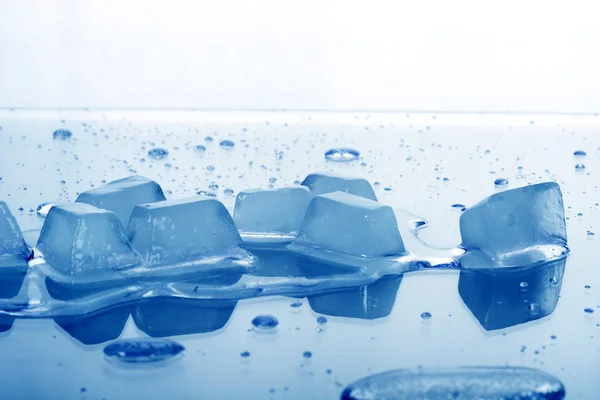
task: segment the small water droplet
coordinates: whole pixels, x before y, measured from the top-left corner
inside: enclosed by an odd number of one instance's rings
[[[277,327],[279,323],[276,317],[269,315],[258,315],[252,320],[253,330],[256,332],[270,332],[274,331]]]
[[[591,237],[595,236],[595,233],[591,231],[588,230],[586,233],[588,237]]]
[[[300,311],[303,304],[302,302],[298,300],[299,301],[295,301],[290,304],[290,309],[291,307],[292,312],[298,312]]]
[[[586,169],[584,168],[586,168],[584,164],[577,164],[576,163],[575,168],[577,171],[582,171]]]
[[[209,187],[209,189],[213,190],[217,190],[219,188],[218,184],[214,183],[216,182],[211,182],[208,187]]]
[[[325,325],[327,322],[327,318],[323,316],[318,316],[316,320],[318,324],[323,325]]]
[[[46,203],[41,203],[36,209],[37,214],[41,217],[45,218],[50,210],[57,203],[44,202]]]
[[[181,345],[168,339],[123,339],[108,344],[104,349],[104,353],[107,357],[116,359],[121,362],[128,363],[150,363],[165,360],[173,357],[184,351],[185,348]]]
[[[204,153],[206,151],[206,147],[203,145],[199,145],[195,146],[195,151],[200,153]]]
[[[220,147],[225,150],[231,150],[234,146],[235,145],[233,141],[229,140],[224,140],[220,142]]]
[[[456,204],[452,204],[451,207],[454,211],[461,211],[461,210],[466,207],[464,205],[459,203],[454,203]]]
[[[417,230],[425,228],[428,224],[427,221],[423,220],[414,220],[410,223],[413,230]]]
[[[309,351],[305,351],[304,353],[303,351],[303,357],[307,359],[311,358],[313,354]]]
[[[207,171],[211,172],[215,170],[215,167],[212,165],[207,165],[206,168]]]
[[[494,185],[497,187],[502,187],[508,185],[508,180],[504,178],[499,178],[494,181]]]
[[[590,314],[594,313],[594,310],[591,308],[585,308],[584,311],[585,313]]]
[[[224,189],[224,193],[225,195],[230,196],[234,194],[234,193],[233,189],[229,188],[225,188],[227,189]]]
[[[216,195],[215,193],[202,190],[196,192],[197,195],[201,195],[211,197],[216,197]]]
[[[520,283],[519,285],[522,291],[527,291],[529,287],[529,286],[528,282],[523,282],[525,281],[521,282]]]
[[[574,151],[573,155],[577,157],[582,157],[586,156],[586,152],[582,150],[578,150]]]
[[[587,289],[591,289],[591,286],[589,285],[585,285],[584,288]]]
[[[168,155],[168,151],[162,148],[155,148],[148,151],[148,157],[149,157],[155,160],[159,160],[163,159]]]
[[[554,285],[558,284],[558,279],[555,277],[551,277],[549,280],[550,283]]]
[[[354,149],[350,148],[335,148],[329,150],[325,152],[325,159],[329,161],[338,162],[347,162],[356,160],[360,157],[360,152]]]
[[[535,303],[532,303],[528,305],[529,312],[532,314],[536,314],[539,313],[540,308],[539,304]]]
[[[205,142],[205,143],[209,144],[213,142],[213,138],[210,136],[206,136],[204,140]]]
[[[72,136],[72,132],[68,130],[64,129],[58,129],[53,132],[53,139],[60,140],[66,140],[71,138]]]
[[[244,351],[240,353],[240,356],[244,358],[248,358],[250,356],[250,352],[246,351]]]
[[[278,179],[274,177],[270,177],[272,178],[269,178],[269,182],[271,183],[275,183],[277,180]]]
[[[421,318],[424,320],[427,320],[431,318],[432,316],[432,314],[428,312],[424,312],[421,314]]]

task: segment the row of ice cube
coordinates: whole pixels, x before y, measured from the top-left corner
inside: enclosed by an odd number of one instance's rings
[[[205,196],[167,201],[158,183],[135,175],[80,194],[75,203],[53,206],[46,219],[37,246],[54,268],[72,274],[99,268],[118,270],[140,265],[157,266],[179,263],[217,254],[225,254],[244,245],[239,232],[269,235],[291,235],[295,237],[296,248],[315,248],[369,258],[404,254],[405,250],[392,207],[379,204],[371,186],[365,179],[350,179],[327,174],[310,174],[300,186],[271,190],[246,190],[237,196],[233,219],[221,202]],[[566,232],[561,192],[557,183],[544,183],[495,194],[465,211],[459,219],[464,248],[484,251],[492,257],[538,245],[554,244],[566,247]],[[27,250],[17,225],[5,204],[1,203],[2,219],[0,223],[0,258],[8,254],[24,254]]]

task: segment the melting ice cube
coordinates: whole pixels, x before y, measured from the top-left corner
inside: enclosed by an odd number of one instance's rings
[[[302,185],[308,187],[310,189],[313,196],[339,191],[344,192],[369,199],[377,202],[377,198],[371,185],[367,180],[359,178],[349,178],[329,173],[312,173],[307,176],[302,183]]]
[[[141,176],[132,176],[113,181],[100,187],[89,190],[80,194],[77,199],[76,202],[89,204],[115,213],[125,228],[128,224],[132,211],[136,205],[161,201],[166,199],[160,185],[154,181]]]
[[[130,246],[122,226],[114,213],[84,203],[73,203],[56,205],[52,207],[44,223],[36,246],[43,254],[45,260],[54,268],[67,274],[77,274],[90,271],[109,270],[119,270],[139,265],[139,258]]]
[[[0,200],[0,266],[3,259],[18,259],[25,260],[30,255],[30,251],[26,245],[21,231],[14,217],[10,212],[6,203]]]

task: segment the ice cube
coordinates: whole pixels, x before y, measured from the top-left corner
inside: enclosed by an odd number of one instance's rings
[[[566,256],[553,261],[532,264],[521,267],[503,268],[487,268],[474,260],[467,262],[463,260],[459,279],[458,290],[463,301],[478,320],[484,329],[489,330],[501,329],[545,317],[553,312],[558,301],[566,260]]]
[[[162,201],[166,199],[160,185],[154,181],[141,176],[132,176],[113,181],[100,187],[89,190],[80,194],[76,200],[76,202],[89,204],[115,213],[124,227],[127,227],[132,211],[136,205]]]
[[[547,182],[501,192],[492,195],[467,209],[460,217],[460,228],[462,239],[462,247],[468,250],[481,250],[493,258],[502,258],[507,254],[538,246],[556,246],[566,248],[567,242],[565,218],[561,191],[559,185],[553,182]]]
[[[227,256],[231,254],[239,255],[243,253],[241,237],[229,213],[222,203],[213,198],[201,196],[185,199],[171,200],[136,206],[133,212],[128,228],[128,234],[133,248],[137,251],[148,266],[156,266],[170,264],[193,264],[203,258],[221,256]]]
[[[56,205],[52,207],[44,223],[36,246],[43,254],[44,258],[54,269],[70,275],[94,271],[107,270],[116,271],[139,265],[139,258],[130,246],[123,228],[115,214],[109,211],[86,204],[79,203]]]
[[[31,252],[26,245],[21,231],[14,217],[11,213],[6,203],[0,200],[0,265],[2,265],[4,260],[8,262],[9,260],[23,260],[27,259]]]
[[[291,248],[295,249],[299,246],[310,248],[317,248],[329,251],[340,252],[356,256],[367,257],[381,257],[404,254],[405,248],[397,224],[394,212],[391,207],[383,205],[375,201],[343,192],[337,192],[317,196],[312,199],[301,226],[297,239]]]
[[[349,178],[329,173],[312,173],[307,176],[301,184],[309,188],[313,196],[339,191],[363,197],[372,200],[377,201],[377,198],[371,185],[367,180],[359,178]]]
[[[309,189],[301,186],[271,190],[258,189],[241,191],[236,198],[234,214],[234,221],[241,233],[263,234],[264,236],[281,235],[295,235],[298,231],[312,197]]]

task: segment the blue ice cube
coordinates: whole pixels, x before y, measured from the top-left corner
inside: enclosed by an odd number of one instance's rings
[[[356,256],[367,257],[381,257],[404,254],[405,250],[401,236],[399,232],[394,212],[391,207],[383,205],[375,201],[343,192],[335,192],[314,197],[311,202],[301,225],[299,235],[292,248],[299,246],[317,248],[329,251],[340,252]]]
[[[157,182],[141,176],[132,176],[113,181],[103,186],[89,190],[80,194],[76,200],[76,202],[89,204],[93,206],[111,211],[115,213],[124,227],[127,227],[133,209],[136,205],[162,201],[166,199],[162,190]]]
[[[494,194],[467,209],[460,217],[460,228],[462,239],[462,246],[468,250],[478,250],[484,252],[494,259],[502,258],[509,254],[540,246],[556,247],[566,249],[567,241],[563,202],[559,185],[553,182],[547,182],[505,191]]]
[[[147,266],[156,266],[170,264],[194,264],[204,258],[243,253],[241,237],[227,209],[216,199],[202,196],[185,199],[171,200],[136,206],[133,212],[128,228],[128,235],[132,246],[142,257]]]
[[[246,233],[270,235],[295,235],[298,231],[312,197],[309,189],[301,186],[271,190],[258,189],[241,191],[236,198],[234,214],[234,221],[242,234]]]
[[[359,178],[349,178],[329,173],[312,173],[307,176],[302,183],[302,185],[308,187],[310,189],[313,196],[339,191],[363,197],[372,200],[377,201],[377,198],[371,185],[367,180]]]
[[[14,217],[11,213],[6,203],[0,200],[0,265],[11,260],[23,260],[27,259],[31,252],[26,245],[21,231]]]
[[[36,246],[43,254],[45,260],[55,269],[64,273],[72,275],[93,271],[106,270],[116,271],[139,265],[139,258],[130,246],[123,228],[115,214],[109,211],[86,204],[80,203],[54,205],[45,220]]]

